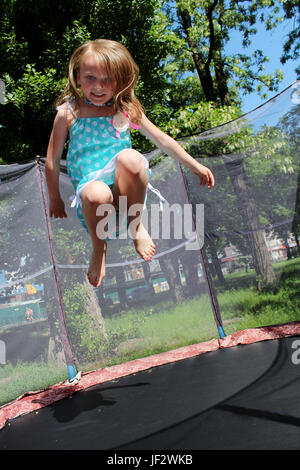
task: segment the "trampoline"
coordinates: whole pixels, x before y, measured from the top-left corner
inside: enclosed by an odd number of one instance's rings
[[[300,424],[299,365],[292,363],[293,343],[298,337],[261,342],[214,351],[203,355],[158,367],[100,385],[93,386],[26,416],[15,419],[0,432],[0,449],[67,450],[118,450],[122,451],[157,450],[218,450],[223,449],[246,450],[261,449],[294,450],[300,447]]]
[[[147,206],[151,231],[156,235],[157,252],[149,264],[136,258],[131,240],[115,239],[108,247],[106,277],[100,288],[92,288],[85,278],[91,246],[71,207],[67,219],[49,219],[44,160],[40,156],[29,162],[0,166],[0,223],[1,253],[0,276],[0,450],[92,450],[133,452],[161,450],[179,452],[215,449],[300,449],[300,402],[299,385],[300,376],[299,265],[299,138],[300,84],[298,80],[277,96],[247,115],[207,132],[180,140],[193,156],[213,170],[217,184],[213,190],[200,189],[195,177],[156,150],[147,155],[152,172],[150,182],[159,192],[148,193]],[[73,191],[62,160],[61,167],[61,191],[66,202],[73,200]],[[169,216],[170,233],[165,236],[166,212]],[[181,210],[192,207],[192,220]],[[276,285],[272,295],[267,291],[272,283]],[[174,227],[181,227],[180,237]]]

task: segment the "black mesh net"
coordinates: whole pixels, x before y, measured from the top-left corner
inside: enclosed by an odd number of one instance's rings
[[[183,139],[181,143],[192,155],[215,172],[216,186],[212,189],[202,188],[194,175],[157,151],[147,155],[152,171],[150,182],[165,198],[163,206],[154,191],[149,191],[144,220],[156,245],[156,254],[150,262],[144,262],[137,256],[131,237],[109,241],[106,262],[106,277],[99,288],[91,287],[86,277],[91,251],[90,237],[82,227],[69,203],[73,197],[73,189],[62,161],[60,182],[61,192],[67,207],[68,219],[49,219],[43,158],[27,164],[1,165],[0,170],[0,234],[1,238],[0,297],[0,405],[8,402],[25,392],[42,388],[67,378],[66,367],[86,371],[208,340],[244,329],[298,320],[299,300],[283,296],[285,292],[296,292],[299,281],[299,143],[300,81],[256,110],[234,121],[204,133]],[[275,308],[266,296],[266,308],[260,311],[263,297],[272,291]],[[292,302],[295,308],[286,308],[288,302]]]

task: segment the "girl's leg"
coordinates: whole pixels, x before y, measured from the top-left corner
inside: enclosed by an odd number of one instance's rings
[[[82,212],[91,237],[93,249],[88,272],[87,276],[90,283],[95,286],[99,286],[105,275],[105,261],[107,244],[105,240],[97,235],[96,230],[98,222],[107,215],[101,216],[97,216],[96,213],[97,209],[100,204],[113,204],[113,196],[109,187],[104,183],[100,181],[93,181],[85,186],[81,194],[82,206]]]
[[[149,261],[153,256],[155,252],[155,245],[149,234],[145,228],[141,220],[143,207],[146,194],[148,181],[147,170],[140,154],[136,151],[132,149],[127,149],[122,151],[118,154],[116,166],[115,179],[113,191],[114,200],[117,205],[119,196],[127,196],[127,204],[128,210],[134,204],[140,204],[140,211],[133,215],[129,216],[129,227],[134,243],[136,251],[145,261]]]

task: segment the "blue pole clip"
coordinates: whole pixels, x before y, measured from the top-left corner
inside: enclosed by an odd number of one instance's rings
[[[222,326],[218,326],[218,330],[220,338],[220,339],[224,339],[222,338],[226,337],[226,335]]]
[[[68,376],[70,381],[74,379],[76,376],[76,371],[74,365],[68,365]]]

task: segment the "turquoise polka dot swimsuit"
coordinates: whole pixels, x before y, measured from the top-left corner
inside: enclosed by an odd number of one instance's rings
[[[117,139],[115,130],[111,124],[112,117],[92,117],[90,118],[78,118],[73,124],[70,130],[70,142],[67,157],[67,166],[70,177],[73,184],[76,190],[80,184],[81,185],[88,181],[92,172],[97,172],[105,167],[117,153],[126,148],[131,148],[131,143],[129,133],[127,132],[122,133],[121,138]],[[105,178],[108,185],[113,184],[112,174]]]
[[[81,208],[81,193],[85,185],[92,181],[98,180],[102,181],[112,188],[114,181],[117,155],[121,150],[131,148],[130,128],[131,124],[127,118],[125,118],[125,126],[121,130],[114,126],[114,116],[78,118],[69,100],[67,104],[75,119],[70,129],[69,135],[70,139],[66,160],[67,170],[75,190],[75,197],[71,206],[76,206],[77,215],[82,225],[88,230],[85,223]],[[150,177],[149,163],[145,157],[141,155]],[[155,190],[162,201],[166,200]],[[149,189],[154,189],[149,183]]]

